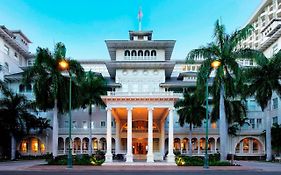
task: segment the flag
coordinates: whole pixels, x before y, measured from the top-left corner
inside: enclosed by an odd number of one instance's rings
[[[142,10],[143,9],[139,8],[138,16],[138,20],[141,21],[143,16]]]

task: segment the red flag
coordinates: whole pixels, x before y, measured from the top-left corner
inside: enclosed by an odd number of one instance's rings
[[[142,10],[143,9],[139,8],[138,16],[138,20],[141,21],[143,16]]]

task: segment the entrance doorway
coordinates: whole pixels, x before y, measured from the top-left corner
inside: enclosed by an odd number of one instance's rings
[[[147,138],[134,138],[133,141],[133,154],[144,155],[148,154],[147,153]]]

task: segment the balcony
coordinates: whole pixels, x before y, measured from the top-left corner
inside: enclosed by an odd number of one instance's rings
[[[72,134],[75,135],[88,135],[89,133],[89,128],[72,128]],[[92,131],[92,133],[99,134],[105,134],[106,132],[106,128],[93,128]],[[59,129],[58,133],[63,135],[64,134],[68,134],[69,132],[69,128],[59,128]],[[112,131],[112,133],[115,133],[115,128],[113,128]]]
[[[116,97],[152,97],[150,96],[155,97],[153,96],[162,97],[173,97],[175,96],[180,97],[183,95],[180,93],[175,93],[171,91],[163,92],[120,92],[112,91],[108,91],[107,94],[107,96]]]
[[[281,26],[281,19],[273,19],[273,20],[269,22],[269,23],[262,31],[263,35],[269,37],[271,37]]]

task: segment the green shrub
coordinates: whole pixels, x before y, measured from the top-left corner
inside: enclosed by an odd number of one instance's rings
[[[73,165],[102,165],[103,162],[104,164],[105,159],[103,154],[102,153],[98,153],[100,154],[97,154],[90,156],[86,154],[74,155],[72,157],[72,161]],[[67,165],[68,156],[66,155],[60,155],[62,156],[58,156],[54,158],[47,157],[49,158],[47,159],[46,159],[49,165]]]
[[[180,156],[176,157],[176,164],[179,166],[203,166],[204,164],[204,157],[196,156]],[[209,165],[212,166],[229,166],[231,165],[230,162],[226,161],[220,161],[220,157],[219,154],[215,154],[213,155],[209,155]]]

